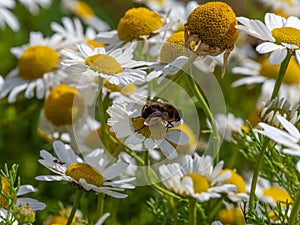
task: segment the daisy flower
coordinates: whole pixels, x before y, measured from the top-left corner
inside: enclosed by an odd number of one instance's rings
[[[25,206],[27,205],[31,207],[34,211],[39,210],[43,210],[46,206],[45,204],[34,199],[30,198],[23,198],[19,196],[22,196],[29,193],[35,192],[38,190],[31,185],[20,185],[16,195],[17,195],[17,200],[15,204],[15,207],[21,206]],[[5,177],[1,176],[0,177],[2,180],[1,182],[2,186],[2,190],[1,190],[4,195],[8,195],[9,191],[9,185],[10,185],[8,181]],[[7,209],[7,202],[1,194],[0,196],[0,208],[3,209]]]
[[[279,202],[281,202],[284,206],[284,204],[287,200],[289,203],[293,203],[293,200],[286,190],[282,187],[276,184],[273,184],[273,185],[267,180],[263,178],[259,177],[257,187],[255,193],[259,200],[263,202],[267,202],[269,204],[273,207],[276,207],[276,203]]]
[[[7,24],[13,31],[17,31],[20,29],[20,25],[16,17],[10,10],[14,8],[16,4],[15,0],[8,0],[4,1],[1,1],[0,4],[0,28],[5,28],[5,24]]]
[[[285,131],[269,125],[265,123],[261,123],[257,124],[264,130],[257,129],[257,132],[262,134],[266,136],[275,142],[281,145],[285,146],[282,151],[284,153],[289,155],[300,156],[300,147],[299,143],[300,137],[300,133],[298,129],[291,123],[283,117],[278,115],[277,118],[285,130]],[[296,167],[300,174],[300,160],[296,163]]]
[[[0,223],[4,220],[9,218],[11,221],[15,221],[14,224],[18,224],[18,222],[21,224],[33,223],[35,219],[35,211],[45,209],[46,205],[43,203],[31,198],[25,198],[19,197],[32,192],[36,192],[37,189],[30,185],[20,185],[16,191],[10,194],[10,184],[8,180],[4,177],[0,175],[1,182],[1,186],[0,191],[1,191],[0,200]],[[9,212],[7,211],[10,204],[4,196],[9,196],[10,200],[14,201],[13,205]],[[14,196],[14,200],[10,198],[11,195]]]
[[[242,132],[242,128],[244,124],[244,120],[243,120],[240,118],[236,117],[231,113],[226,114],[217,114],[215,115],[215,119],[218,130],[221,135],[224,135],[224,139],[228,141],[232,141],[233,139],[232,135],[233,133],[237,133],[241,134]],[[210,123],[209,126],[211,126]]]
[[[39,13],[39,5],[44,8],[48,8],[52,4],[52,0],[19,0],[19,2],[27,8],[31,14],[36,15]]]
[[[298,113],[298,109],[299,105],[292,107],[290,103],[283,98],[279,99],[278,97],[275,98],[262,103],[262,107],[258,110],[257,114],[259,117],[261,122],[264,122],[270,125],[283,129],[283,128],[279,120],[278,121],[278,116],[281,115],[282,116],[291,123],[295,124],[300,120],[300,116]]]
[[[194,156],[188,155],[184,156],[180,162],[181,163],[164,164],[159,167],[159,172],[161,176],[162,181],[165,187],[171,190],[175,193],[183,197],[191,197],[196,199],[201,202],[209,201],[212,198],[221,198],[223,194],[225,194],[236,191],[236,186],[232,184],[223,184],[224,181],[230,177],[230,173],[226,173],[220,174],[222,168],[224,163],[223,161],[219,162],[214,168],[212,157],[208,155],[206,156],[200,156],[194,153]]]
[[[188,138],[185,133],[178,129],[168,129],[168,125],[160,117],[156,117],[150,118],[150,122],[148,119],[144,119],[141,115],[141,113],[143,106],[135,104],[134,105],[127,103],[118,104],[116,103],[111,106],[107,111],[110,116],[108,120],[108,125],[111,126],[111,131],[114,132],[117,138],[124,138],[124,145],[133,144],[138,144],[143,143],[146,149],[150,149],[159,148],[162,152],[164,156],[170,159],[174,158],[178,156],[176,149],[173,145],[184,145],[188,143]]]
[[[271,1],[267,0],[260,0],[262,3],[269,7],[273,10],[277,12],[283,12],[284,14],[293,15],[300,15],[299,12],[300,3],[299,0],[275,0]]]
[[[242,75],[242,77],[238,79],[234,82],[232,84],[233,87],[237,87],[243,85],[262,84],[261,89],[261,93],[259,98],[258,103],[268,100],[271,96],[276,80],[278,72],[279,74],[280,65],[273,65],[269,63],[267,57],[257,62],[253,60],[247,58],[242,61],[242,66],[233,67],[232,72],[236,74]],[[300,88],[300,69],[295,57],[292,57],[290,61],[281,86],[278,97],[287,99],[291,104],[296,104],[300,102],[299,92]]]
[[[62,2],[65,8],[80,18],[88,25],[95,28],[98,31],[105,31],[109,30],[110,27],[109,26],[106,22],[101,19],[97,17],[93,9],[89,4],[84,1],[80,0],[63,0]]]
[[[75,47],[75,44],[82,44],[84,43],[88,45],[93,48],[98,47],[103,47],[106,45],[94,40],[97,35],[97,32],[91,27],[87,27],[85,31],[83,26],[79,18],[73,18],[73,21],[71,18],[67,17],[63,17],[62,20],[62,25],[58,24],[59,23],[53,22],[51,24],[51,29],[64,40],[71,45],[67,46],[68,47]]]
[[[134,189],[133,185],[129,183],[135,179],[134,177],[119,180],[115,178],[119,175],[127,168],[128,164],[121,162],[117,162],[111,165],[109,165],[112,159],[103,149],[96,149],[92,152],[86,155],[83,159],[76,155],[71,148],[59,141],[54,141],[53,146],[54,150],[57,157],[55,157],[45,150],[40,151],[41,158],[39,162],[57,175],[43,175],[36,177],[37,180],[48,181],[66,181],[72,183],[85,190],[88,191],[92,190],[98,193],[103,193],[116,198],[124,198],[128,196],[126,194],[120,193],[126,189]]]
[[[136,43],[129,43],[121,47],[107,52],[104,48],[98,48],[92,49],[86,45],[78,45],[79,53],[70,49],[62,50],[62,54],[68,58],[63,60],[62,64],[69,67],[69,70],[74,73],[86,75],[94,77],[98,77],[99,76],[107,80],[109,83],[123,87],[129,84],[141,84],[145,82],[145,78],[146,72],[141,69],[136,68],[147,64],[146,62],[133,60],[133,53],[136,47]]]
[[[161,15],[148,9],[143,7],[137,8],[132,8],[126,11],[123,17],[119,21],[117,27],[118,35],[119,39],[125,42],[129,42],[135,40],[144,40],[151,36],[152,36],[156,33],[155,31],[162,27],[164,23]]]
[[[222,77],[224,76],[226,68],[227,60],[230,54],[234,47],[234,44],[237,39],[238,35],[238,31],[235,27],[237,24],[237,22],[235,14],[231,7],[227,4],[222,2],[209,2],[195,8],[189,16],[188,16],[186,24],[184,25],[185,39],[185,47],[200,56],[215,56],[223,54],[223,59],[224,61],[222,71]]]
[[[60,55],[59,50],[65,44],[61,42],[61,38],[56,35],[54,35],[48,38],[44,38],[40,32],[31,32],[29,43],[21,47],[16,47],[11,49],[12,53],[18,58],[18,66],[14,69],[5,77],[5,81],[0,96],[2,98],[8,95],[8,100],[10,103],[15,102],[18,95],[23,91],[25,91],[25,98],[31,98],[35,96],[39,99],[43,99],[46,95],[47,91],[61,83],[64,78],[67,77],[67,73],[65,73],[64,69],[60,63]]]
[[[84,89],[79,89],[65,84],[61,84],[54,88],[50,91],[45,99],[43,107],[40,114],[39,121],[39,132],[48,140],[59,139],[68,142],[72,141],[75,137],[75,136],[89,120],[88,112],[88,108],[91,104],[90,102],[94,103],[96,100],[96,91],[92,89],[87,89],[87,93],[84,93]],[[88,91],[92,90],[92,92]]]
[[[188,60],[189,55],[187,50],[184,46],[184,32],[182,31],[183,32],[178,32],[171,35],[171,36],[162,46],[160,52],[159,62],[158,62],[149,67],[154,69],[153,70],[153,71],[148,74],[146,78],[148,82],[160,76],[159,80],[158,78],[158,83],[159,83],[168,75],[173,75],[177,73],[185,64]]]
[[[291,155],[300,156],[300,145],[299,147],[300,134],[299,130],[290,122],[283,117],[279,115],[278,114],[277,118],[285,130],[285,131],[269,125],[265,123],[261,123],[257,124],[264,130],[257,129],[257,132],[262,134],[266,136],[272,140],[284,146],[286,146],[287,147],[283,149],[283,153],[285,153]]]
[[[238,21],[243,25],[237,25],[236,28],[244,31],[250,35],[255,37],[261,40],[266,41],[256,46],[256,51],[261,54],[270,53],[269,62],[276,65],[282,63],[287,56],[288,52],[293,52],[295,56],[299,65],[300,65],[300,43],[299,39],[300,33],[300,21],[298,17],[291,16],[286,19],[278,15],[271,13],[265,13],[265,24],[259,20],[253,20],[243,17],[237,17]]]

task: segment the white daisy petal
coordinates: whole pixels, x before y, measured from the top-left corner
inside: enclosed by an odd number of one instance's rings
[[[276,28],[279,28],[283,27],[286,22],[286,19],[280,16],[273,13],[266,13],[265,16],[265,23],[267,27],[270,31]]]
[[[156,141],[156,142],[158,145],[160,149],[164,155],[165,156],[169,159],[177,158],[178,154],[174,148],[168,141],[164,140],[161,141]]]
[[[167,139],[172,142],[176,144],[183,145],[187,144],[189,140],[189,139],[186,133],[185,133],[180,130],[177,130],[173,129],[175,130],[170,130],[166,135],[166,139]]]
[[[282,48],[275,50],[270,54],[269,63],[275,65],[281,64],[286,57],[287,55],[287,49],[283,47]]]
[[[17,193],[17,195],[23,195],[28,193],[35,192],[38,190],[31,185],[21,185],[19,188],[19,189]]]
[[[263,54],[271,52],[275,50],[282,49],[283,47],[274,43],[269,42],[265,42],[261,44],[260,44],[256,47],[256,51],[261,54]]]
[[[277,116],[277,118],[283,126],[290,134],[296,138],[300,138],[300,133],[296,127],[283,117],[281,116]]]

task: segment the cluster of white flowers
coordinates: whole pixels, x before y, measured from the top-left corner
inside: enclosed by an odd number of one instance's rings
[[[194,62],[210,62],[202,71],[213,71],[217,65],[223,64],[222,78],[225,72],[228,59],[234,58],[238,65],[234,66],[230,72],[245,76],[232,82],[233,89],[243,85],[263,84],[256,106],[260,111],[259,117],[268,117],[258,123],[251,121],[257,139],[262,135],[274,141],[278,150],[287,155],[300,157],[300,133],[295,124],[299,119],[295,108],[284,109],[283,104],[264,104],[263,102],[274,100],[274,90],[277,86],[277,74],[281,71],[280,64],[289,63],[278,96],[294,105],[300,103],[300,19],[295,16],[282,17],[273,13],[266,13],[264,22],[243,17],[237,17],[227,4],[220,2],[211,2],[201,5],[193,0],[184,5],[181,1],[134,0],[145,7],[130,8],[119,21],[116,29],[112,30],[107,23],[95,15],[94,11],[84,1],[74,0],[64,0],[60,2],[69,13],[73,13],[76,17],[63,17],[60,22],[51,22],[52,35],[45,37],[40,31],[30,32],[29,41],[24,45],[11,48],[11,52],[17,59],[17,66],[5,76],[0,76],[0,99],[7,98],[8,103],[15,103],[24,97],[28,99],[35,98],[42,101],[43,105],[38,122],[39,133],[53,144],[54,155],[45,150],[41,150],[39,162],[56,175],[40,175],[35,178],[41,181],[66,181],[80,190],[102,193],[115,198],[127,198],[127,189],[133,189],[138,185],[137,172],[139,166],[145,167],[157,163],[148,173],[153,173],[161,183],[159,189],[185,200],[195,199],[200,204],[218,199],[222,202],[223,210],[236,210],[240,203],[249,199],[250,187],[234,169],[223,169],[224,161],[217,159],[216,163],[210,155],[202,154],[197,148],[200,144],[194,131],[190,129],[191,124],[187,123],[182,112],[188,100],[179,98],[181,89],[172,94],[172,99],[165,99],[161,92],[167,91],[170,86],[163,86],[164,80],[170,80],[175,83],[182,77],[187,76],[187,67],[191,68]],[[208,116],[208,128],[214,136],[216,128],[227,142],[234,142],[234,135],[243,136],[247,124],[246,120],[236,117],[231,113]],[[14,31],[20,30],[20,24],[11,10],[20,2],[33,16],[39,13],[39,6],[46,8],[51,6],[52,0],[0,0],[0,27],[7,25]],[[235,43],[238,37],[238,29],[242,35],[247,34],[256,38],[259,42],[255,49],[258,54],[269,54],[269,57],[257,60],[246,49],[252,48],[246,43]],[[42,210],[46,205],[35,200],[23,203],[21,197],[15,204],[29,205],[33,210]],[[261,191],[256,191],[257,195],[261,201],[269,202],[275,208],[276,198]],[[288,4],[274,4],[276,10],[281,8],[288,12],[295,12],[286,5]],[[36,190],[28,185],[26,191],[21,185],[18,194]],[[110,214],[105,214],[96,224],[102,224]],[[295,166],[300,174],[300,159]],[[208,23],[214,19],[219,21],[212,26]],[[5,214],[5,209],[0,209],[0,214]],[[215,135],[212,141],[218,141]],[[212,224],[222,224],[217,221]]]

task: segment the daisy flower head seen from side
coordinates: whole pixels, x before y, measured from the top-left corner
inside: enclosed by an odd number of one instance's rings
[[[223,184],[224,181],[230,177],[230,173],[226,173],[220,174],[222,168],[224,163],[223,161],[219,162],[214,168],[212,157],[208,155],[204,156],[200,156],[197,154],[192,155],[194,156],[188,155],[184,156],[181,161],[177,163],[168,164],[164,164],[159,167],[159,172],[161,176],[162,181],[165,187],[177,194],[185,198],[189,198],[191,197],[196,199],[200,202],[208,201],[212,198],[221,198],[223,194],[237,191],[236,190],[236,186],[231,184]]]
[[[278,120],[278,116],[282,116],[292,124],[296,124],[300,119],[300,114],[299,116],[298,109],[299,105],[292,106],[286,99],[277,97],[275,98],[262,103],[262,106],[258,109],[257,114],[261,121],[278,128],[283,129],[282,123]]]
[[[222,76],[224,76],[226,68],[227,59],[234,47],[234,44],[237,39],[238,35],[238,31],[235,27],[237,24],[237,20],[234,12],[230,6],[225,3],[221,2],[209,2],[204,4],[197,7],[189,16],[185,25],[185,46],[195,53],[200,56],[216,56],[224,53],[223,58],[224,62],[222,72]]]
[[[54,141],[53,146],[56,156],[56,157],[44,150],[40,151],[41,158],[39,162],[57,175],[43,175],[36,177],[37,180],[46,181],[66,181],[74,185],[87,191],[91,190],[97,193],[103,193],[116,198],[126,198],[127,194],[121,193],[126,189],[132,189],[135,187],[130,182],[136,179],[134,177],[126,178],[119,180],[117,178],[128,166],[128,164],[123,162],[116,162],[112,164],[112,157],[106,153],[104,149],[96,149],[89,154],[85,155],[83,159],[76,155],[72,149],[68,146],[59,141]]]
[[[150,81],[160,76],[159,80],[158,78],[158,83],[159,83],[168,75],[173,75],[177,73],[185,64],[188,60],[189,53],[187,48],[184,47],[184,33],[182,30],[181,32],[177,32],[172,34],[162,45],[160,50],[160,54],[159,61],[151,66],[149,67],[153,68],[153,71],[148,74],[146,78],[147,81]]]
[[[163,26],[163,19],[161,15],[148,9],[143,7],[137,8],[132,8],[125,12],[124,16],[119,20],[117,27],[118,35],[119,39],[125,42],[130,42],[134,40],[145,40],[154,35],[156,30],[157,30]]]
[[[284,146],[282,152],[291,155],[300,156],[300,133],[298,129],[293,124],[283,117],[279,115],[278,114],[277,118],[285,130],[282,130],[264,123],[260,123],[258,124],[261,129],[257,129],[257,132],[262,134],[277,143]]]
[[[31,98],[35,96],[39,99],[43,99],[48,91],[52,88],[58,85],[68,76],[63,67],[60,63],[61,57],[59,50],[63,47],[64,43],[61,38],[56,35],[46,38],[44,38],[40,32],[31,32],[29,43],[20,47],[15,47],[11,49],[12,53],[18,58],[18,64],[16,68],[9,72],[5,79],[3,88],[0,94],[0,98],[3,98],[8,95],[8,100],[10,103],[15,102],[18,95],[24,91],[25,98]]]
[[[132,144],[136,145],[142,143],[147,150],[155,149],[160,149],[163,155],[169,159],[172,159],[178,156],[175,145],[184,145],[188,143],[188,136],[181,130],[176,128],[182,121],[181,117],[181,112],[172,105],[168,103],[156,102],[150,104],[142,105],[126,103],[118,104],[113,104],[107,111],[110,116],[108,120],[108,125],[111,126],[111,131],[114,132],[118,139],[124,138],[124,145]]]
[[[1,183],[0,189],[1,193],[0,198],[0,211],[4,214],[3,216],[5,219],[7,212],[9,206],[10,209],[12,214],[11,216],[21,224],[28,223],[33,223],[35,220],[35,211],[39,210],[43,210],[47,207],[44,203],[40,202],[35,199],[26,197],[26,198],[20,197],[29,193],[35,192],[38,190],[31,185],[21,185],[17,188],[18,187],[13,187],[14,190],[11,191],[11,184],[6,177],[0,175]],[[12,203],[9,203],[8,199],[12,201],[13,207],[8,205]],[[2,217],[0,221],[1,222]]]
[[[94,77],[101,77],[108,81],[109,83],[123,87],[129,84],[143,84],[145,81],[146,72],[139,68],[147,64],[147,62],[133,60],[133,54],[136,47],[136,43],[128,43],[123,46],[116,49],[110,51],[106,51],[105,48],[98,48],[92,49],[86,45],[77,45],[79,52],[68,49],[61,51],[64,56],[66,56],[66,59],[62,61],[62,64],[68,67],[69,71],[73,73],[86,75]]]
[[[243,17],[239,17],[237,18],[241,25],[237,25],[236,28],[244,31],[250,35],[255,37],[261,40],[266,41],[256,46],[256,51],[261,54],[270,53],[269,60],[270,64],[274,64],[276,65],[282,63],[287,56],[288,52],[294,54],[299,65],[300,65],[300,19],[294,16],[287,17],[287,19],[278,15],[271,13],[266,13],[264,18],[265,24],[259,20],[253,20]]]

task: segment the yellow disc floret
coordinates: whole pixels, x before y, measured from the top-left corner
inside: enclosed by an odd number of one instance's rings
[[[172,34],[170,38],[162,45],[160,53],[160,62],[163,64],[168,64],[170,63],[178,57],[181,56],[188,56],[188,54],[187,50],[184,46],[185,41],[184,40],[184,32],[182,31],[183,32],[179,32]]]
[[[140,117],[131,118],[132,123],[132,127],[133,127],[135,132],[139,133],[148,138],[152,135],[151,134],[149,127],[144,124],[145,120],[144,118],[140,116]]]
[[[118,33],[119,38],[124,41],[127,42],[138,39],[140,39],[144,36],[151,36],[156,29],[160,28],[163,24],[160,15],[154,12],[153,12],[146,8],[141,7],[139,8],[132,8],[128,10],[125,14],[120,20],[117,27]]]
[[[101,54],[97,54],[95,55],[89,56],[86,60],[86,65],[88,65],[93,71],[106,74],[109,75],[114,75],[122,72],[123,70],[120,64],[112,57],[108,55]]]
[[[31,46],[24,50],[24,51],[20,58],[18,63],[19,73],[22,78],[28,80],[33,80],[42,77],[46,73],[55,70],[59,62],[59,55],[56,50],[46,46]]]
[[[193,186],[194,192],[195,194],[199,194],[205,192],[207,192],[210,186],[209,182],[207,178],[196,173],[189,173],[185,175],[185,177],[189,177],[191,178],[193,182]]]
[[[10,188],[10,185],[8,181],[5,177],[1,176],[0,175],[1,179],[1,184],[0,189],[1,187],[1,192],[6,196],[8,196]],[[0,208],[2,208],[7,209],[8,205],[8,203],[6,199],[1,195],[0,196]]]
[[[299,84],[300,82],[300,68],[295,58],[293,56],[291,59],[285,75],[283,79],[283,82],[287,84]],[[268,59],[264,59],[261,63],[261,65],[260,74],[266,77],[274,79],[277,79],[277,75],[279,71],[280,67],[280,65],[273,65],[268,62]]]
[[[84,111],[84,101],[80,93],[74,88],[68,86],[64,84],[62,84],[57,87],[52,89],[45,101],[44,108],[44,114],[47,119],[53,124],[59,126],[70,125],[77,120],[83,115]]]
[[[237,188],[236,194],[237,193],[246,193],[246,185],[244,179],[238,174],[233,170],[227,169],[225,169],[220,171],[220,174],[227,172],[229,172],[231,173],[231,177],[227,179],[224,183],[227,184],[232,184],[236,186]]]
[[[277,44],[286,43],[296,45],[299,47],[300,47],[300,30],[292,27],[284,27],[280,28],[276,28],[272,30],[272,34],[275,39]]]
[[[88,164],[75,162],[76,163],[72,163],[67,169],[65,173],[66,175],[71,177],[75,180],[79,182],[79,181],[82,177],[88,184],[92,184],[99,187],[103,185],[104,180],[102,175],[94,168]]]
[[[197,35],[200,40],[205,43],[212,47],[218,47],[222,51],[232,48],[238,36],[238,31],[235,27],[237,24],[236,16],[231,7],[225,3],[221,2],[209,2],[204,4],[197,7],[188,17],[186,25],[187,31],[191,34]]]

